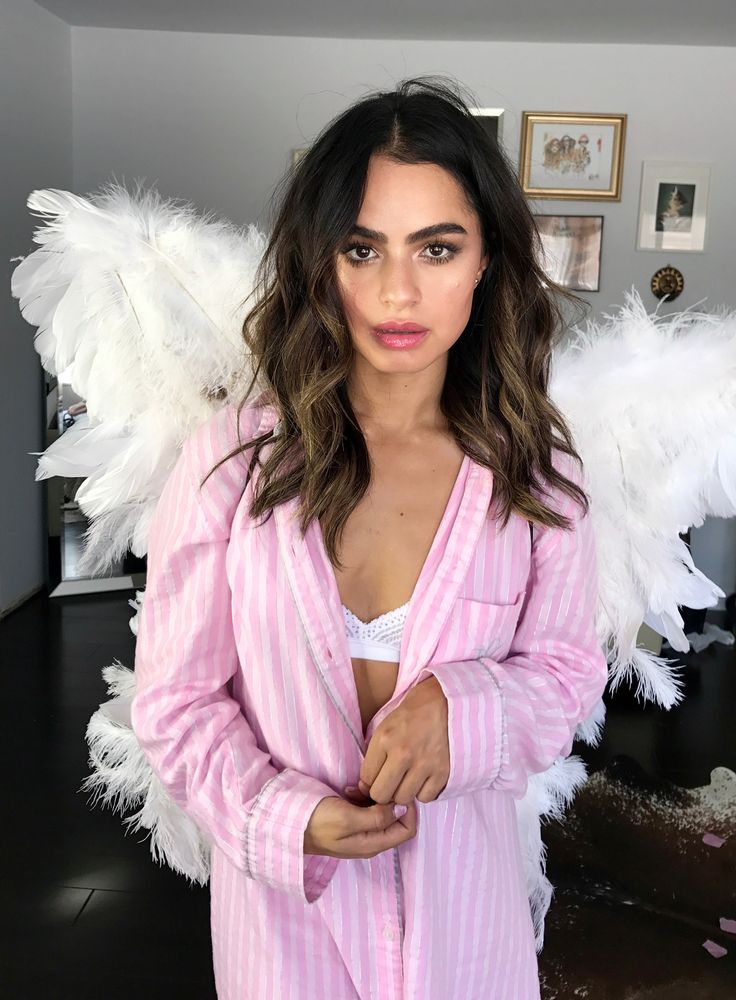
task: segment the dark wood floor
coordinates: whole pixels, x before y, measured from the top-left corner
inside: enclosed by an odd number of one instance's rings
[[[129,627],[132,592],[48,600],[40,594],[0,622],[0,657],[3,685],[3,844],[0,996],[9,1000],[114,1000],[134,996],[139,1000],[213,998],[207,889],[190,887],[183,878],[153,864],[143,835],[125,835],[119,817],[99,807],[91,810],[79,788],[88,771],[85,727],[91,714],[108,696],[99,671],[114,660],[133,666],[134,638]],[[687,698],[672,713],[641,707],[627,691],[610,698],[604,742],[596,750],[576,743],[573,751],[587,760],[591,774],[620,754],[630,755],[651,773],[694,787],[708,782],[711,769],[720,765],[736,770],[734,711],[736,707],[736,655],[733,647],[716,644],[686,658]],[[627,933],[642,941],[639,913],[635,921],[631,906],[592,915],[574,899],[575,886],[562,887],[553,904],[558,924],[566,906],[590,927],[606,928],[593,953],[570,944],[581,937],[555,933],[553,924],[539,967],[564,966],[568,982],[583,982],[593,955],[611,969],[605,996],[576,989],[569,997],[587,996],[592,1000],[629,1000],[634,997],[711,1000],[736,996],[736,935],[726,959],[715,960],[700,947],[702,936],[670,917],[648,929],[661,966],[675,969],[684,949],[691,948],[704,992],[678,992],[677,975],[652,982],[653,992],[631,992],[643,982],[632,963],[638,950],[624,946]],[[709,620],[722,624],[723,616],[709,614]],[[547,868],[555,884],[553,856]],[[568,1000],[556,991],[549,1000]]]

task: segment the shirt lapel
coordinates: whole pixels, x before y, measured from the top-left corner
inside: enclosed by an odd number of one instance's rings
[[[280,552],[311,653],[313,663],[327,692],[349,729],[362,754],[365,748],[360,711],[344,625],[340,599],[335,575],[326,553],[319,523],[316,519],[311,522],[303,538],[298,523],[299,498],[293,498],[273,508],[279,542]]]
[[[390,713],[411,686],[415,677],[430,661],[455,600],[465,579],[490,506],[494,478],[490,470],[466,456],[464,466],[452,493],[422,569],[409,605],[401,646],[399,671],[393,696],[371,721],[366,732],[367,741],[386,715]]]
[[[430,660],[448,616],[465,578],[490,506],[493,482],[492,472],[466,456],[410,600],[401,646],[399,671],[393,696],[372,719],[364,736],[337,580],[326,550],[320,524],[315,518],[302,538],[299,526],[299,501],[297,497],[276,506],[273,513],[281,557],[312,656],[313,664],[327,692],[349,729],[360,752],[364,754],[374,730],[395,707],[418,673]]]

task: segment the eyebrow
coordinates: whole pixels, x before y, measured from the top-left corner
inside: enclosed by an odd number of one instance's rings
[[[442,222],[424,228],[409,234],[405,239],[405,244],[410,245],[446,233],[455,233],[468,236],[466,229],[460,224],[453,222]],[[356,224],[349,235],[357,235],[381,243],[387,243],[386,234]]]

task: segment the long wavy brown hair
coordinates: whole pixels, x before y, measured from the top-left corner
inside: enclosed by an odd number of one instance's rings
[[[242,443],[217,463],[205,479],[223,462],[252,447],[244,489],[257,463],[259,471],[249,512],[252,519],[270,515],[274,506],[299,495],[302,533],[318,517],[331,564],[342,567],[336,552],[343,527],[370,484],[371,467],[367,445],[345,389],[355,354],[337,286],[336,259],[358,218],[371,156],[380,155],[402,163],[434,163],[448,170],[462,186],[480,221],[483,248],[492,258],[475,290],[468,325],[450,349],[439,407],[462,450],[494,473],[493,506],[504,528],[513,511],[531,522],[570,529],[570,519],[545,505],[540,494],[549,483],[588,509],[587,494],[552,465],[553,446],[581,462],[565,419],[547,395],[551,351],[567,327],[560,299],[585,312],[584,301],[546,276],[538,260],[542,241],[507,155],[471,111],[461,85],[447,76],[407,78],[391,92],[375,92],[360,99],[331,122],[276,187],[273,201],[275,220],[254,281],[255,304],[245,317],[242,333],[253,363],[253,377],[238,406],[238,420],[258,381],[264,401],[276,407],[282,428]],[[260,449],[273,441],[273,450],[262,463]]]

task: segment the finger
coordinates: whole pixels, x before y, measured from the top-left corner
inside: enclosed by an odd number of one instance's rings
[[[418,818],[416,801],[413,801],[404,807],[406,810],[402,816],[398,817],[395,822],[404,827],[407,832],[406,840],[416,835]]]
[[[347,830],[339,838],[340,851],[354,857],[370,857],[395,845],[391,831],[392,826],[397,828],[393,836],[400,831],[393,813],[393,805],[376,804],[365,808],[356,807],[349,816]]]
[[[395,844],[401,843],[416,835],[417,827],[417,808],[416,804],[413,800],[410,804],[401,807],[404,811],[402,815],[396,816],[393,824],[388,828],[388,832],[395,838]],[[394,803],[392,807],[399,805]]]
[[[344,797],[353,804],[361,805],[363,806],[375,804],[373,799],[368,794],[364,794],[358,787],[346,787],[344,790]]]
[[[374,734],[368,745],[363,762],[361,766],[359,778],[362,783],[365,792],[367,793],[386,762],[387,756],[386,750],[382,748],[380,739],[376,739]]]
[[[407,772],[395,791],[392,797],[392,801],[399,803],[407,804],[415,799],[420,798],[423,789],[430,787],[432,775],[425,771],[421,771],[417,768],[413,768]]]
[[[367,809],[361,810],[357,818],[351,817],[357,825],[353,832],[339,837],[340,854],[356,857],[371,857],[398,845],[412,838],[416,833],[416,807],[413,803],[406,808],[406,813],[398,819],[393,815],[393,804],[377,804]]]
[[[398,788],[412,769],[412,763],[405,758],[400,757],[397,752],[387,759],[375,780],[370,787],[370,795],[377,803],[386,803],[396,801],[396,792]]]
[[[359,807],[349,810],[346,823],[344,837],[367,835],[378,835],[382,834],[397,822],[397,817],[394,813],[394,803],[382,804],[377,803],[370,806],[361,808]]]
[[[435,801],[440,793],[443,791],[447,783],[440,780],[433,776],[429,776],[422,785],[420,789],[416,792],[415,797],[418,801],[425,803]]]

